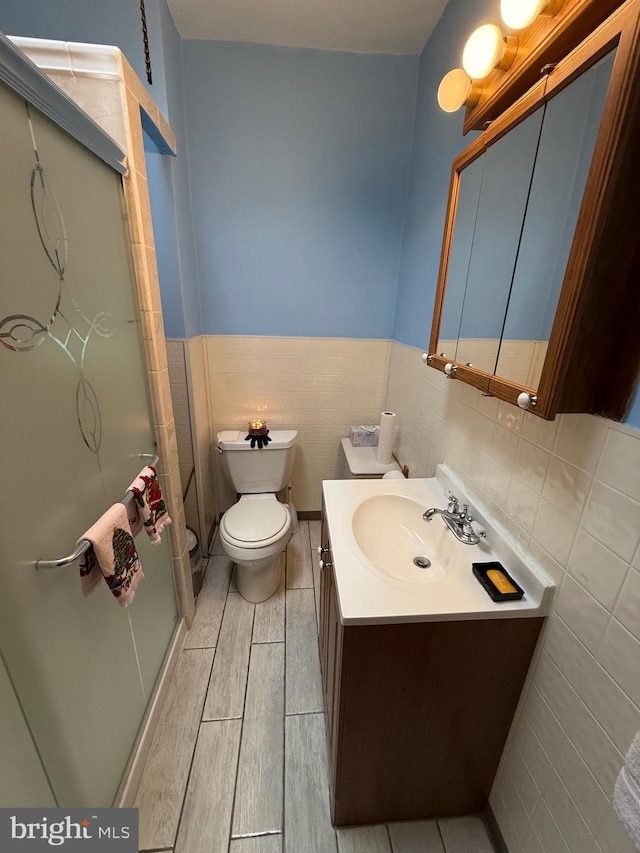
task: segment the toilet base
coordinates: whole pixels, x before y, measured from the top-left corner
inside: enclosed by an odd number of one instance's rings
[[[238,589],[243,598],[254,603],[266,601],[277,591],[280,581],[280,553],[268,560],[249,561],[241,563],[236,563],[236,581]]]

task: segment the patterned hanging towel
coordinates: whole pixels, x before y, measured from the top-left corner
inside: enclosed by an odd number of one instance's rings
[[[80,538],[89,540],[92,544],[82,557],[80,563],[80,571],[82,591],[85,596],[90,594],[103,578],[119,603],[125,607],[133,601],[138,583],[144,576],[128,523],[126,507],[121,503],[116,503]]]
[[[136,536],[144,526],[144,528],[152,544],[158,544],[161,540],[160,534],[164,527],[171,523],[155,468],[147,466],[140,473],[128,489],[134,493],[134,499],[130,505],[130,515],[129,519],[132,535]],[[137,511],[133,518],[133,508]]]

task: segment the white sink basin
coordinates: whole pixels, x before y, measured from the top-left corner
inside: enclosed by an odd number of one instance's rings
[[[325,515],[331,540],[333,565],[342,624],[365,624],[469,619],[510,618],[543,615],[547,612],[554,587],[534,563],[497,523],[493,522],[475,501],[467,501],[464,488],[451,472],[440,466],[437,478],[417,479],[323,481]],[[422,519],[426,508],[447,506],[443,488],[451,489],[463,503],[470,502],[474,517],[486,528],[487,538],[473,546],[460,543],[437,514],[430,523]],[[472,573],[472,563],[499,561],[525,591],[523,600],[497,603],[491,600]],[[430,566],[422,568],[413,562],[417,558],[430,561]]]
[[[355,508],[352,518],[353,535],[358,546],[369,562],[382,574],[412,584],[426,584],[441,581],[453,565],[455,554],[455,539],[439,516],[429,523],[422,518],[426,506],[405,495],[383,494],[367,498]]]

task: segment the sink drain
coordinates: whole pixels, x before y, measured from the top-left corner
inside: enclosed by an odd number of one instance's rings
[[[419,568],[426,569],[431,566],[431,562],[427,557],[418,556],[413,559],[413,563]]]

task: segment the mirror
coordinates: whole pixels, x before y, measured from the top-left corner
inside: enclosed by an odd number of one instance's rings
[[[542,110],[538,110],[490,147],[483,156],[484,168],[458,340],[456,360],[493,373],[497,362],[501,336],[513,275],[542,122]]]
[[[447,278],[447,286],[441,319],[437,351],[448,358],[456,360],[457,347],[466,288],[478,206],[482,182],[485,155],[484,154],[469,165],[460,176],[460,182],[456,221],[452,238]]]
[[[614,56],[613,51],[593,66],[547,102],[538,112],[544,111],[544,120],[521,235],[495,374],[533,389],[538,387],[590,166],[612,71]]]
[[[442,249],[446,266],[436,354],[534,390],[538,387],[605,103],[616,50],[612,50],[548,100],[538,97],[538,106],[511,127],[494,134],[484,146],[474,142],[455,163],[449,219],[450,244]]]

